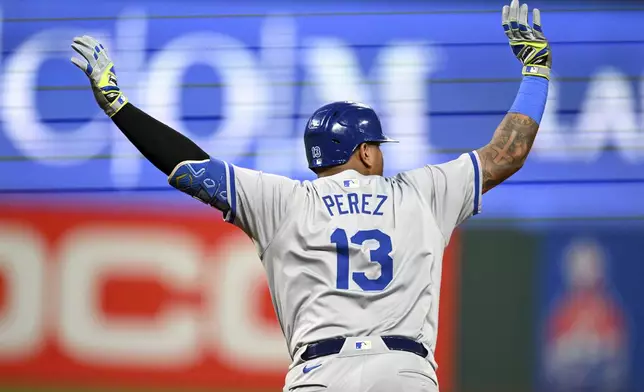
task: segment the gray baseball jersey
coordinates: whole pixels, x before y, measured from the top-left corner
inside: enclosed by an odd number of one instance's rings
[[[292,356],[302,345],[327,338],[390,335],[406,336],[425,344],[430,351],[429,360],[436,369],[433,355],[437,337],[439,295],[443,253],[454,228],[470,216],[480,211],[481,191],[481,173],[477,152],[471,152],[444,164],[429,165],[388,178],[380,176],[364,176],[351,169],[335,175],[302,182],[283,177],[237,167],[215,160],[196,162],[189,168],[194,177],[209,178],[213,189],[220,185],[211,204],[224,211],[224,218],[244,230],[253,240],[266,271],[275,310]],[[176,172],[171,178],[182,178]]]

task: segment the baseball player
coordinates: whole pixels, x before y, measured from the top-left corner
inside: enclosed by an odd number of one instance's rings
[[[438,391],[434,354],[437,336],[440,283],[443,252],[455,227],[481,210],[481,196],[520,169],[525,161],[537,133],[546,102],[552,53],[542,32],[539,11],[535,8],[531,27],[528,22],[528,7],[515,0],[502,11],[504,29],[514,53],[523,65],[523,78],[515,101],[487,145],[440,165],[430,165],[383,178],[382,143],[395,142],[383,134],[377,114],[368,106],[353,102],[334,102],[317,109],[305,124],[304,137],[309,168],[318,176],[314,181],[300,181],[243,168],[210,156],[190,140],[133,106],[119,88],[112,60],[103,46],[90,36],[75,37],[72,47],[82,57],[71,59],[89,77],[98,104],[147,159],[168,176],[169,185],[222,212],[225,220],[241,228],[255,243],[267,276],[274,307],[293,360],[285,379],[284,391],[310,392],[317,391],[347,392]]]

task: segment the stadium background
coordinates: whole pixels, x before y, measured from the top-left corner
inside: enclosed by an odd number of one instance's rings
[[[387,174],[428,163],[440,162],[485,144],[514,98],[521,75],[500,27],[500,2],[394,2],[154,1],[6,0],[0,3],[0,350],[0,390],[150,390],[275,391],[280,389],[288,360],[253,246],[240,232],[222,223],[218,213],[175,192],[97,109],[83,75],[68,62],[73,35],[92,34],[105,41],[117,65],[120,82],[132,102],[195,139],[213,155],[236,164],[304,179],[312,178],[306,168],[301,136],[305,119],[314,108],[328,101],[350,99],[369,103],[381,113],[387,132],[404,143],[385,147]],[[644,8],[633,2],[529,2],[542,8],[544,29],[553,46],[555,75],[542,128],[525,169],[483,199],[483,212],[456,232],[446,258],[438,346],[442,392],[535,391],[644,391],[644,301],[642,244],[644,235]]]

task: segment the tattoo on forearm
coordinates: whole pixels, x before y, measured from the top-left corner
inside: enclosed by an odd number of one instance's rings
[[[533,144],[539,127],[537,123],[529,117],[525,115],[517,113],[508,113],[495,132],[491,142],[487,145],[477,150],[482,164],[483,180],[482,188],[484,193],[491,189],[505,180],[518,171],[522,166]]]

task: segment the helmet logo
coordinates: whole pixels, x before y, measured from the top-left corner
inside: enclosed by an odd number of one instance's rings
[[[320,127],[321,126],[326,115],[329,111],[329,109],[322,109],[317,111],[311,116],[311,117],[308,124],[308,129],[316,129]]]
[[[313,146],[311,149],[312,158],[320,158],[322,154],[319,146]]]
[[[312,118],[309,125],[309,128],[312,129],[318,128],[321,124],[321,119],[317,118]]]

